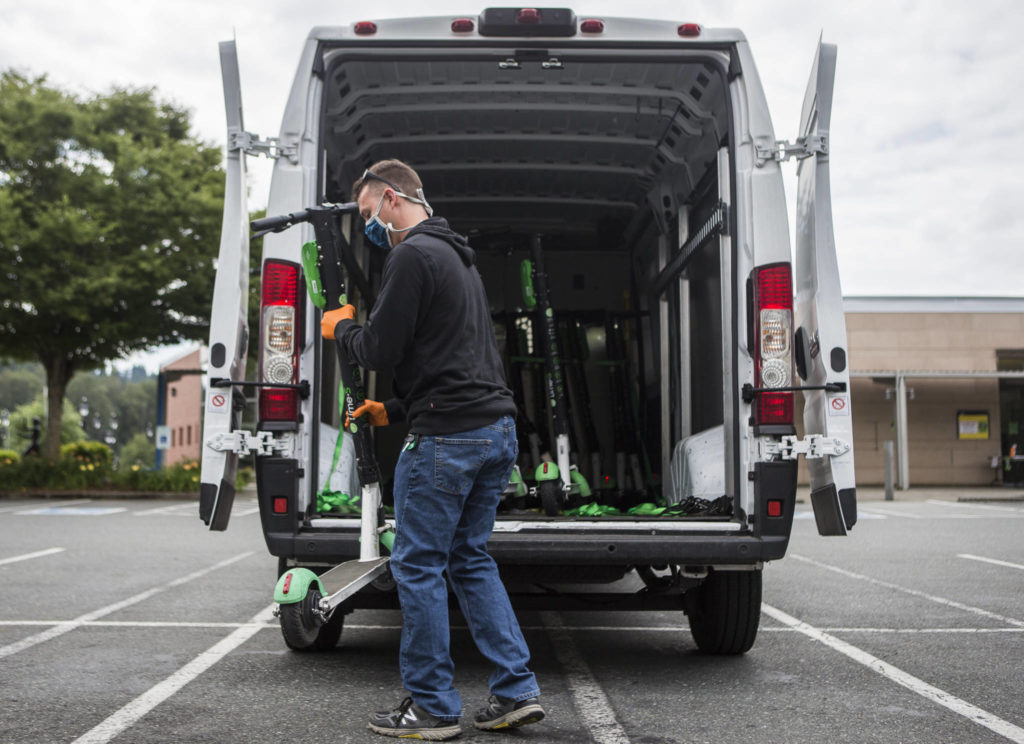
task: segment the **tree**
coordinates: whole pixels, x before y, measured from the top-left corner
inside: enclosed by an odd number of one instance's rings
[[[46,371],[50,425],[43,452],[53,461],[58,457],[62,398],[73,375],[138,349],[206,337],[223,194],[220,150],[192,137],[188,111],[156,99],[153,89],[117,90],[83,99],[16,72],[7,71],[0,80],[0,356],[41,361]]]

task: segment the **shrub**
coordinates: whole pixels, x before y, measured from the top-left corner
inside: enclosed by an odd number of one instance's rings
[[[19,463],[21,459],[21,457],[19,453],[13,450],[4,449],[0,449],[0,467],[6,466]]]
[[[141,468],[152,469],[155,465],[155,446],[148,436],[142,432],[138,432],[120,448],[118,464],[121,470],[130,469],[134,466],[139,466],[136,470]]]

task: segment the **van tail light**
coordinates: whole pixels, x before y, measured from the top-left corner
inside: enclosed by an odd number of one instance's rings
[[[465,33],[474,31],[475,25],[473,20],[468,18],[459,18],[452,21],[451,27],[452,32],[461,33]]]
[[[300,311],[299,267],[295,263],[271,260],[264,263],[262,275],[259,375],[261,383],[296,384],[298,380],[298,354]],[[259,416],[261,421],[296,421],[298,417],[298,391],[293,388],[260,387]]]
[[[604,32],[604,22],[598,19],[586,19],[581,22],[580,27],[581,32],[586,33],[598,34]]]
[[[363,36],[376,34],[377,30],[377,25],[373,22],[369,21],[355,22],[354,29],[355,34]]]
[[[788,388],[792,386],[793,374],[793,294],[791,265],[787,262],[755,268],[755,292],[753,313],[755,372],[759,388]],[[754,423],[761,425],[782,424],[793,425],[793,392],[772,392],[768,389],[755,397]]]
[[[701,32],[701,26],[696,23],[684,23],[679,26],[677,30],[679,37],[690,38],[698,37]]]

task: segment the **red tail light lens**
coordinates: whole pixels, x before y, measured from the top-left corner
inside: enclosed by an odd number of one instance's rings
[[[374,22],[365,21],[363,22],[357,22],[354,27],[355,34],[360,35],[371,35],[377,33],[377,26]]]
[[[681,37],[691,38],[699,36],[701,32],[701,25],[694,23],[686,23],[680,25],[678,28],[678,35]]]
[[[297,264],[279,261],[266,261],[263,267],[261,293],[261,314],[259,375],[262,382],[282,384],[295,384],[298,380],[298,347],[300,318],[299,269]],[[295,421],[298,417],[298,393],[293,389],[260,388],[259,401],[260,419],[266,421]]]
[[[451,28],[452,31],[458,33],[474,32],[475,25],[472,19],[466,18],[460,18],[452,21]]]
[[[792,273],[790,264],[786,262],[767,266],[756,269],[756,292],[752,323],[755,333],[754,354],[758,388],[785,388],[792,386],[793,374],[793,357],[792,348],[793,326],[792,314],[793,300]],[[761,392],[756,399],[755,420],[757,424],[793,424],[793,392]]]
[[[582,33],[602,33],[604,29],[603,21],[596,19],[588,19],[581,22],[580,29]]]
[[[540,22],[540,14],[539,10],[531,8],[522,8],[517,15],[517,22],[524,24],[536,24]]]
[[[273,502],[273,514],[287,514],[288,508],[288,501],[287,497],[274,497]]]

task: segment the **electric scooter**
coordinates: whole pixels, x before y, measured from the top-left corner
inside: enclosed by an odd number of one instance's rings
[[[521,269],[524,303],[528,309],[536,309],[546,373],[547,398],[551,411],[556,451],[556,462],[541,462],[535,471],[536,489],[545,513],[550,516],[559,515],[569,504],[570,497],[575,495],[588,500],[592,494],[585,477],[570,463],[570,428],[566,400],[566,392],[558,350],[558,334],[550,299],[547,275],[544,270],[541,236],[536,234],[531,237],[531,259],[524,260]]]
[[[346,414],[342,436],[352,436],[356,455],[356,467],[361,488],[360,558],[340,564],[319,576],[307,568],[292,568],[280,576],[274,594],[285,642],[291,648],[299,650],[332,648],[340,636],[344,612],[338,607],[363,587],[385,574],[389,558],[380,554],[380,543],[390,550],[395,534],[384,523],[379,468],[374,454],[369,425],[354,413],[365,400],[358,366],[353,363],[339,339],[335,339]],[[310,222],[317,240],[302,246],[302,261],[309,297],[319,309],[335,309],[347,303],[342,264],[354,275],[365,297],[370,299],[369,286],[351,256],[345,254],[346,244],[338,228],[337,216],[359,211],[355,203],[309,207],[296,213],[254,220],[251,225],[257,237],[268,232],[279,232],[301,223]]]

